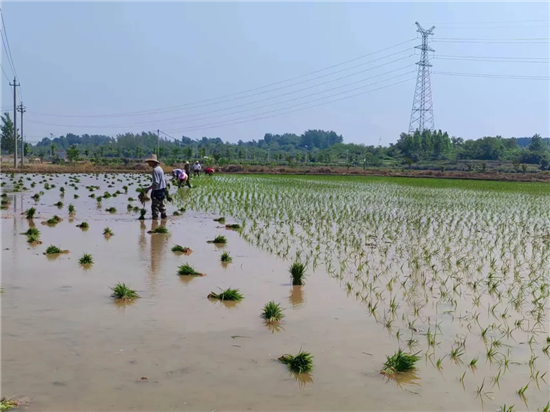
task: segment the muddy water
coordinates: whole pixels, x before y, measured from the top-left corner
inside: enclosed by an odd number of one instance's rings
[[[61,211],[52,205],[59,200],[59,188],[68,178],[64,176],[54,178],[55,189],[45,191],[40,184],[29,192],[10,195],[12,203],[2,214],[2,383],[2,396],[30,398],[29,411],[144,411],[187,410],[191,411],[256,410],[282,411],[299,410],[478,410],[483,406],[475,391],[480,382],[465,382],[464,390],[456,380],[452,363],[440,372],[421,361],[417,372],[397,382],[387,380],[378,372],[387,356],[399,347],[395,339],[385,334],[354,296],[349,296],[339,283],[325,274],[322,267],[309,274],[306,286],[291,288],[287,272],[290,263],[247,244],[236,232],[221,228],[212,215],[193,212],[167,219],[168,236],[147,234],[156,224],[150,220],[139,222],[135,213],[126,213],[127,197],[137,198],[134,184],[126,195],[104,200],[100,209],[84,187],[93,183],[101,186],[96,195],[115,190],[137,178],[124,176],[112,189],[101,179],[80,177],[79,191],[65,185],[64,207]],[[296,379],[275,358],[302,349],[312,352],[315,366],[310,379]],[[263,305],[271,300],[282,303],[286,315],[279,331],[269,330],[259,316]],[[42,246],[30,247],[22,234],[30,224],[20,213],[34,204],[40,214],[33,222],[41,231]],[[509,387],[509,396],[484,400],[487,411],[503,403],[521,405],[514,391],[530,377],[521,375],[500,384]],[[120,281],[136,290],[142,297],[128,306],[112,302],[109,287]],[[240,289],[246,298],[233,306],[207,300],[208,292],[231,286]],[[207,276],[199,278],[178,277],[177,266],[188,262]],[[52,259],[41,254],[51,243],[71,252]],[[92,253],[95,263],[88,271],[77,265],[82,253]],[[549,391],[534,391],[529,403],[543,406]],[[192,248],[191,256],[176,255],[169,250],[175,244]],[[221,248],[206,242],[221,233],[228,238],[228,244]],[[40,222],[56,214],[65,219],[55,227],[44,226]],[[222,251],[229,251],[234,262],[224,267],[219,260]],[[74,220],[70,222],[67,209],[70,202],[78,209]],[[37,204],[30,196],[41,189],[45,193]],[[107,240],[102,233],[107,225],[116,234]],[[91,225],[86,232],[74,226],[84,220]],[[115,215],[103,211],[112,205],[119,210]],[[181,205],[169,205],[170,213]],[[74,192],[82,197],[73,200]]]

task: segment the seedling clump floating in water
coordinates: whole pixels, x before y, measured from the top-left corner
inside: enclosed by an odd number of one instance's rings
[[[213,220],[216,222],[223,224],[225,223],[225,217],[220,217],[216,219]]]
[[[118,283],[115,287],[110,289],[114,292],[110,296],[118,300],[125,301],[130,301],[139,298],[139,296],[136,291],[133,290],[128,288],[125,284],[126,283]]]
[[[63,206],[64,205],[63,202],[59,201],[53,205],[56,206],[61,209]]]
[[[114,207],[109,207],[111,208],[107,208],[106,211],[110,213],[116,213],[117,211],[118,210]]]
[[[4,412],[17,407],[18,405],[19,407],[19,402],[15,400],[9,399],[5,398],[7,397],[2,397],[0,400],[0,411]]]
[[[391,356],[387,356],[387,359],[383,366],[381,373],[388,375],[392,375],[398,372],[404,372],[409,371],[415,369],[415,364],[420,358],[417,353],[415,354],[404,353],[400,348],[397,353]]]
[[[57,247],[58,246],[50,245],[46,250],[44,254],[47,255],[60,254],[64,254],[68,253],[68,250],[63,250]]]
[[[83,222],[75,226],[80,228],[83,229],[87,229],[89,228],[89,224],[87,222]]]
[[[138,219],[141,220],[145,220],[146,210],[147,209],[142,208],[140,211],[140,215]]]
[[[114,235],[114,234],[110,228],[109,227],[105,227],[103,232],[104,236],[109,237]]]
[[[171,248],[172,252],[179,253],[187,254],[188,255],[192,253],[192,251],[190,248],[181,246],[182,245],[176,245]]]
[[[225,236],[219,235],[214,240],[208,241],[208,243],[221,244],[226,244],[227,242],[227,240]]]
[[[159,226],[151,230],[146,233],[153,234],[167,234],[169,233],[168,229],[164,226]]]
[[[25,213],[26,219],[33,219],[36,213],[36,209],[33,207],[32,207],[28,209],[23,213]]]
[[[275,303],[274,301],[270,301],[265,305],[263,309],[262,316],[267,322],[271,323],[280,321],[284,316],[280,304]]]
[[[74,215],[76,212],[76,210],[74,206],[75,205],[69,204],[68,208],[69,214]]]
[[[182,276],[204,276],[204,274],[202,274],[196,271],[192,266],[188,264],[185,264],[178,267],[178,274]]]
[[[292,278],[292,284],[293,286],[297,286],[304,285],[305,283],[305,265],[300,262],[296,262],[291,265],[291,266],[289,270]]]
[[[221,262],[224,263],[231,263],[232,261],[232,259],[229,253],[228,252],[224,252],[221,256]]]
[[[230,229],[237,230],[241,228],[242,227],[238,224],[229,224],[225,225],[226,229]]]
[[[85,253],[79,260],[79,264],[82,265],[89,265],[93,264],[93,259],[91,254],[87,254]]]
[[[279,361],[287,366],[289,370],[295,373],[308,373],[312,370],[313,366],[313,356],[309,352],[301,351],[295,356],[287,354],[282,356],[278,358]]]
[[[210,299],[217,299],[225,301],[239,301],[243,299],[244,299],[244,297],[240,292],[238,289],[233,289],[229,288],[224,291],[218,294],[214,292],[211,292],[207,297]]]

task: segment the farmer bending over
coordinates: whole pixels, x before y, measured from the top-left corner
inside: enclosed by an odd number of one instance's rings
[[[160,211],[161,219],[167,219],[165,202],[167,185],[163,169],[161,167],[156,155],[152,154],[146,161],[149,166],[153,168],[152,173],[152,185],[145,189],[147,194],[152,189],[151,196],[152,206],[152,218],[156,220]]]
[[[172,174],[173,178],[176,179],[177,184],[180,189],[184,184],[191,188],[190,182],[189,181],[189,177],[185,171],[180,169],[173,169]]]

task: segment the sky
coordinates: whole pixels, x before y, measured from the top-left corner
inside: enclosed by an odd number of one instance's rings
[[[455,2],[353,2],[349,3],[301,2],[225,2],[38,2],[2,1],[2,12],[11,54],[21,87],[16,91],[26,107],[24,133],[27,142],[68,133],[117,135],[128,132],[157,131],[179,138],[221,137],[224,141],[259,140],[266,133],[301,133],[309,129],[332,130],[344,136],[344,141],[369,145],[394,143],[402,132],[408,132],[419,54],[415,20],[425,28],[436,25],[431,40],[431,82],[435,128],[466,139],[500,135],[505,137],[541,135],[550,136],[550,81],[516,76],[549,76],[549,34],[550,4],[542,2]],[[1,111],[13,110],[13,92],[7,79],[14,76],[2,43]],[[439,72],[475,74],[471,76],[446,75]]]

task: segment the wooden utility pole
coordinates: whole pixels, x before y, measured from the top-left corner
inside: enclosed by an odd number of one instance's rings
[[[23,116],[26,111],[26,108],[24,107],[22,102],[21,102],[17,109],[20,113],[21,117],[21,168],[23,168],[24,164],[24,155],[25,157],[24,150],[24,143],[23,124]]]
[[[160,157],[160,153],[159,151],[160,143],[160,131],[158,128],[157,133],[157,157],[161,158]]]
[[[17,167],[17,129],[16,125],[17,123],[17,114],[16,93],[16,88],[21,85],[17,83],[17,80],[15,76],[14,78],[14,82],[9,84],[11,85],[9,86],[13,86],[13,95],[14,113],[14,117],[13,121],[14,129],[14,167]]]

